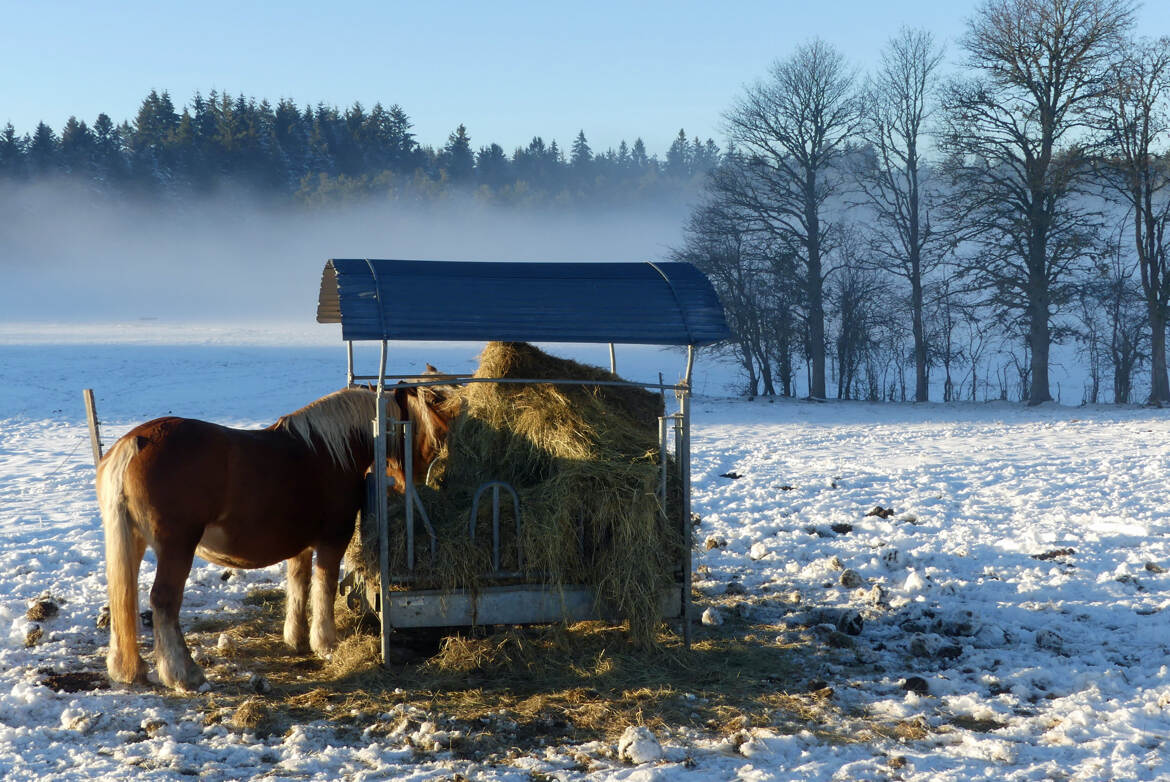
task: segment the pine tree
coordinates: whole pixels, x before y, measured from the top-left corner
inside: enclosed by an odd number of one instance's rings
[[[42,121],[38,125],[28,146],[28,156],[31,172],[37,176],[44,176],[56,170],[58,166],[59,146],[59,141],[53,129]]]
[[[339,173],[337,164],[333,152],[337,121],[337,113],[320,102],[315,110],[305,109],[305,121],[311,123],[312,132],[310,138],[312,154],[310,162],[310,172],[329,176]]]
[[[398,104],[393,104],[389,110],[388,138],[393,150],[392,163],[394,169],[401,172],[411,172],[418,165],[417,158],[418,145],[411,130],[413,125],[406,113]]]
[[[580,175],[584,175],[593,159],[592,152],[588,144],[583,130],[580,130],[572,146],[571,151],[570,163],[574,170]]]
[[[0,178],[11,179],[19,179],[24,178],[26,171],[25,149],[27,145],[27,137],[23,138],[17,136],[13,125],[9,121],[0,133]]]
[[[506,184],[510,176],[509,162],[503,148],[498,144],[494,143],[480,149],[476,157],[476,163],[477,181],[492,188],[498,188]]]
[[[118,129],[107,114],[101,112],[93,125],[94,143],[94,179],[100,183],[110,186],[121,184],[125,182],[127,174],[126,162],[123,147],[124,141]]]
[[[140,186],[151,188],[170,183],[173,176],[168,155],[167,144],[178,124],[179,118],[175,113],[173,104],[165,90],[161,95],[152,89],[141,105],[130,136],[131,162],[134,177]]]
[[[94,141],[93,136],[85,122],[79,120],[74,116],[70,116],[63,129],[60,142],[60,157],[61,167],[64,172],[79,177],[92,178],[94,167]]]
[[[460,124],[455,131],[449,136],[447,145],[443,148],[443,165],[453,183],[462,184],[469,182],[474,174],[474,159],[465,125]]]
[[[648,167],[649,161],[643,140],[640,137],[635,140],[630,154],[631,164],[634,169],[639,172]]]
[[[685,131],[681,128],[677,137],[668,150],[666,158],[666,173],[671,176],[680,179],[689,177],[691,170],[691,155]]]
[[[360,102],[355,102],[345,113],[336,138],[334,153],[340,171],[354,177],[359,177],[367,171],[365,166],[367,144],[365,137],[366,113]]]
[[[277,105],[273,118],[273,131],[274,139],[284,160],[285,174],[284,188],[289,192],[293,192],[303,177],[310,173],[311,149],[310,145],[311,125],[311,115],[307,123],[302,116],[295,103],[287,99],[282,99]]]

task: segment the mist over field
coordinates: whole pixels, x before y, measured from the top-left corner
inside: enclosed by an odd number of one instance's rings
[[[572,261],[636,261],[661,259],[680,242],[687,207],[682,203],[619,209],[525,209],[487,205],[465,195],[424,203],[380,200],[323,208],[280,206],[237,193],[176,204],[120,200],[98,201],[74,185],[40,183],[0,188],[0,202],[8,216],[0,225],[0,266],[6,281],[0,288],[0,321],[105,322],[147,318],[168,321],[312,321],[324,261],[337,256],[453,260]]]

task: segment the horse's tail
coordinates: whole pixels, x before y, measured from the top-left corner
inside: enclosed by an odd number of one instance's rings
[[[107,667],[110,678],[120,682],[132,682],[144,678],[146,667],[138,651],[137,637],[138,625],[138,575],[145,544],[143,536],[135,527],[124,492],[124,478],[127,467],[139,450],[137,438],[132,436],[119,440],[102,460],[97,469],[97,494],[103,522],[110,617],[110,638]]]

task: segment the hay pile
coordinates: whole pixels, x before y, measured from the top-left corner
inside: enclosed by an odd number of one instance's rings
[[[629,622],[632,639],[649,644],[659,620],[659,593],[674,581],[682,553],[682,536],[677,518],[676,485],[668,493],[672,512],[666,515],[659,501],[658,417],[662,414],[662,398],[641,388],[475,383],[456,389],[446,403],[454,416],[447,442],[432,467],[429,485],[418,490],[440,540],[433,562],[427,538],[416,515],[416,562],[412,586],[475,589],[493,583],[483,576],[491,570],[491,492],[481,500],[475,545],[467,535],[474,491],[486,481],[505,481],[515,488],[521,504],[522,532],[518,539],[510,498],[501,495],[501,569],[523,571],[522,581],[553,586],[580,584],[596,586],[600,597]],[[489,343],[481,355],[476,377],[613,380],[611,372],[548,355],[525,343]],[[362,570],[369,583],[377,584],[377,534],[371,519],[363,520],[358,551],[351,550],[350,564]],[[401,498],[390,502],[391,568],[393,573],[405,573],[404,514]]]

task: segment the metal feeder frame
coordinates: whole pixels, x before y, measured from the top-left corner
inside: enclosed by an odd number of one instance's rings
[[[688,345],[684,379],[676,384],[567,379],[478,378],[461,375],[420,376],[387,374],[388,340],[382,340],[378,375],[355,375],[352,340],[347,342],[349,385],[376,383],[377,415],[372,423],[375,442],[374,464],[385,464],[388,436],[403,437],[403,452],[406,573],[391,573],[387,495],[391,482],[383,469],[375,469],[367,479],[366,501],[362,513],[372,515],[378,528],[380,585],[376,609],[381,623],[381,654],[384,665],[389,658],[392,628],[532,624],[614,618],[590,586],[566,586],[556,590],[536,583],[447,591],[430,589],[390,590],[390,584],[409,584],[416,561],[416,518],[421,521],[433,557],[437,549],[437,535],[415,486],[413,457],[411,421],[390,420],[386,403],[387,380],[399,387],[422,387],[496,383],[631,387],[658,390],[664,398],[673,391],[679,408],[658,418],[660,476],[658,494],[663,513],[667,513],[668,451],[672,432],[676,468],[679,474],[681,498],[677,521],[683,542],[680,582],[665,590],[661,598],[662,619],[679,619],[686,648],[691,644],[692,530],[690,488],[690,396],[696,347]],[[493,571],[487,577],[505,579],[524,577],[520,540],[522,511],[515,489],[502,481],[487,481],[476,490],[470,512],[469,534],[474,541],[482,495],[491,490]],[[516,570],[501,570],[500,493],[510,496],[517,534],[518,560]],[[611,371],[616,372],[615,346],[610,342]]]

